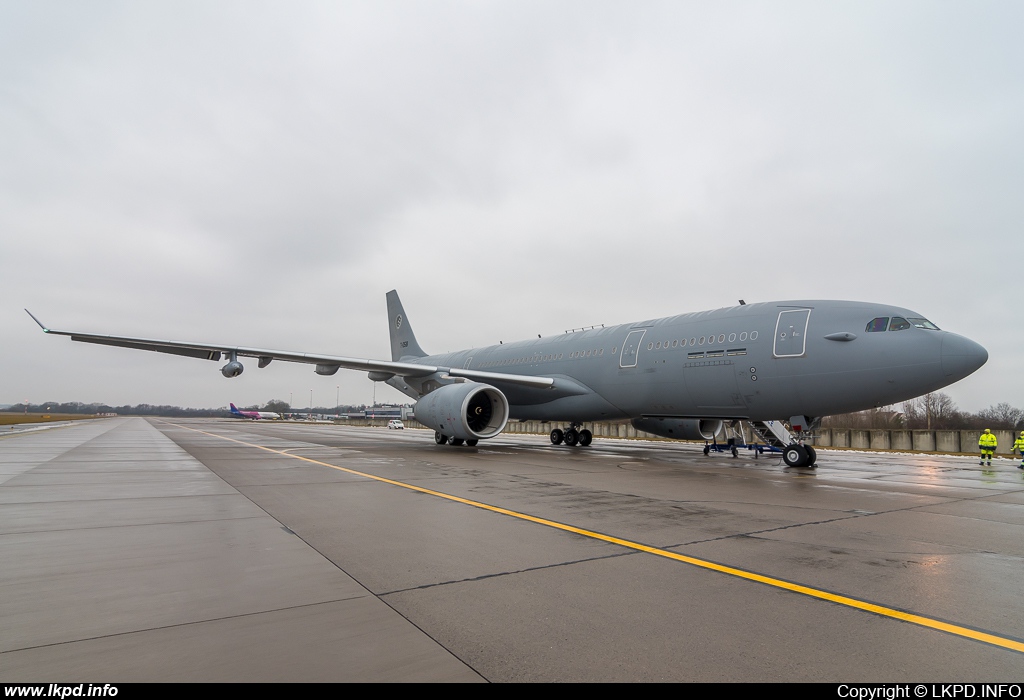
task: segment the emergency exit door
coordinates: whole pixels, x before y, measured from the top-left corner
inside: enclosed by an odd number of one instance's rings
[[[806,335],[811,309],[794,309],[780,312],[775,333],[774,346],[774,357],[800,357],[805,355],[806,347]]]
[[[619,358],[619,368],[629,368],[637,366],[641,342],[646,331],[645,329],[631,331],[624,342]]]

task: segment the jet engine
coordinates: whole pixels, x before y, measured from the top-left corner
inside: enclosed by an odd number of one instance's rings
[[[450,438],[459,438],[465,440],[487,439],[498,435],[505,427],[509,414],[508,401],[502,392],[493,386],[474,382],[465,382],[442,386],[419,400],[414,407],[415,417],[418,422]]]
[[[710,440],[722,430],[723,421],[719,419],[689,419],[655,418],[648,417],[644,418],[635,418],[631,422],[636,429],[662,437],[689,440]]]
[[[222,367],[221,371],[223,375],[228,378],[236,377],[242,373],[244,368],[242,364],[236,360],[233,360]]]

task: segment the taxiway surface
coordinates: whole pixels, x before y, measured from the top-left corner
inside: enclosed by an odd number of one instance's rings
[[[1019,681],[1024,667],[1024,605],[1018,592],[1024,564],[1024,475],[1010,459],[985,470],[968,457],[819,451],[819,470],[787,470],[775,459],[705,455],[691,444],[596,439],[590,448],[551,447],[543,436],[502,436],[473,447],[436,446],[427,431],[241,421],[116,418],[0,438],[0,679],[5,681],[404,680],[443,681]]]

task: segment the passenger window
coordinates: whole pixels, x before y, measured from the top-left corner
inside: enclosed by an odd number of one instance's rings
[[[898,331],[908,329],[912,326],[906,319],[899,317],[893,317],[889,325],[889,331]]]
[[[867,325],[865,329],[866,332],[881,332],[886,330],[889,319],[888,317],[879,317],[870,321]]]

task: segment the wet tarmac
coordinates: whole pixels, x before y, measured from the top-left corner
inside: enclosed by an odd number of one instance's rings
[[[436,446],[427,431],[239,421],[112,418],[0,438],[0,679],[10,682],[79,681],[646,681],[1019,682],[1024,668],[1024,605],[1018,592],[1024,569],[1024,474],[1007,458],[986,469],[968,457],[819,450],[819,469],[786,469],[776,458],[703,454],[690,444],[597,439],[589,448],[552,447],[543,436],[502,436],[473,447]]]

